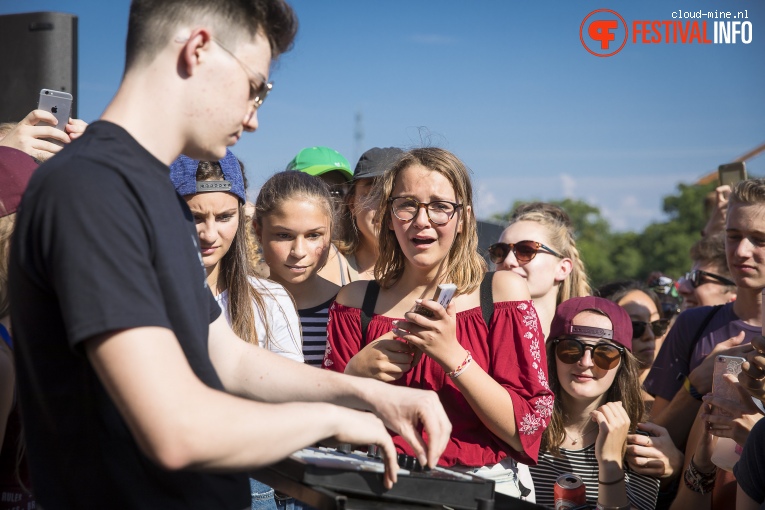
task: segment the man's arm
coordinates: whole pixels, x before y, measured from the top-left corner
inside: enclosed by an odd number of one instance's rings
[[[685,444],[697,413],[700,407],[701,402],[690,395],[690,394],[683,386],[676,394],[672,401],[657,414],[652,418],[652,422],[663,427],[667,430],[675,445],[680,451],[685,451]]]
[[[395,431],[411,444],[420,461],[435,466],[448,441],[451,431],[451,425],[436,393],[388,384],[371,379],[350,376],[297,363],[246,343],[234,334],[223,316],[210,325],[209,348],[211,360],[227,391],[246,398],[267,402],[328,402],[345,407],[372,411],[381,418],[387,427]],[[429,440],[426,446],[418,430],[421,424],[427,432]],[[310,423],[303,418],[303,423]]]
[[[150,458],[166,469],[241,470],[267,465],[319,440],[327,438],[359,444],[376,444],[382,447],[386,457],[387,484],[394,482],[396,469],[395,448],[383,423],[373,415],[325,403],[268,404],[249,401],[208,387],[200,381],[192,371],[174,334],[168,328],[144,327],[118,331],[87,340],[84,344],[87,355],[96,373],[120,412],[141,450]]]

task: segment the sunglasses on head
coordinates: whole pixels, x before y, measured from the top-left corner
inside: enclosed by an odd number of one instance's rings
[[[719,275],[701,270],[694,270],[685,274],[684,279],[688,281],[694,289],[706,283],[720,283],[726,285],[734,286],[736,284],[729,279]],[[703,281],[704,276],[705,278],[717,280],[717,282]]]
[[[662,336],[666,331],[670,323],[669,319],[661,319],[651,322],[638,321],[632,320],[633,333],[633,340],[642,337],[645,332],[648,325],[650,325],[653,332],[656,337]]]
[[[491,261],[496,264],[501,263],[508,255],[512,251],[519,264],[524,264],[530,262],[539,252],[552,254],[558,257],[563,258],[562,256],[544,244],[535,241],[525,240],[514,243],[507,243],[499,242],[490,246],[488,250]]]
[[[624,352],[624,348],[607,342],[599,342],[594,345],[585,343],[576,338],[570,337],[562,337],[554,340],[555,350],[556,357],[562,362],[566,364],[575,364],[583,357],[586,350],[591,350],[591,357],[594,364],[598,367],[604,370],[610,370],[618,366]]]

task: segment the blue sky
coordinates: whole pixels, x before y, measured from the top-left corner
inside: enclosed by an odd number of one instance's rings
[[[278,61],[270,73],[276,87],[259,114],[259,132],[244,137],[233,150],[245,162],[253,194],[273,172],[281,170],[301,148],[325,144],[343,153],[354,166],[361,151],[373,146],[439,145],[457,154],[473,171],[478,217],[506,211],[516,199],[582,199],[600,208],[615,229],[639,230],[663,218],[661,198],[673,192],[679,182],[689,183],[765,141],[765,3],[756,0],[598,1],[511,1],[403,0],[335,1],[293,0],[301,25],[294,49]],[[76,14],[79,18],[79,116],[89,122],[98,118],[118,86],[122,71],[129,0],[0,0],[0,14],[49,10]],[[602,8],[614,9],[631,25],[632,20],[670,20],[673,11],[746,10],[752,27],[752,43],[727,45],[631,44],[611,58],[597,58],[586,51],[580,42],[579,27],[589,12]],[[748,162],[749,173],[765,177],[765,155]],[[362,143],[355,142],[356,119],[361,115]]]

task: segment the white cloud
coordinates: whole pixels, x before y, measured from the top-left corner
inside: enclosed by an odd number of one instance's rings
[[[571,176],[567,174],[560,174],[561,185],[563,190],[563,196],[566,198],[575,198],[576,180]]]

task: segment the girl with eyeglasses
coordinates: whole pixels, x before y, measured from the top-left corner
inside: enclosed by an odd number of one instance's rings
[[[485,279],[485,265],[477,250],[478,239],[468,169],[456,156],[440,148],[425,148],[408,151],[383,176],[379,186],[379,254],[373,282],[353,282],[342,289],[330,311],[325,368],[402,385],[433,390],[439,395],[453,426],[450,441],[438,464],[496,480],[496,491],[517,496],[528,494],[531,483],[527,467],[519,468],[515,461],[536,463],[540,438],[552,411],[552,396],[548,388],[543,335],[525,281],[510,272],[493,274],[493,279]],[[431,299],[438,284],[451,283],[457,285],[457,293],[446,309]],[[412,449],[398,437],[393,438],[400,452],[412,455]],[[432,312],[432,318],[413,312],[416,303]],[[482,306],[491,310],[486,321]]]
[[[569,298],[591,295],[591,291],[585,269],[576,246],[571,220],[566,212],[556,205],[540,202],[534,202],[519,206],[514,212],[508,225],[500,237],[499,241],[489,248],[490,259],[495,264],[497,271],[509,270],[521,276],[526,280],[546,337],[556,306]]]
[[[586,487],[587,503],[601,507],[627,510],[633,507],[643,510],[654,509],[659,487],[658,479],[633,472],[623,461],[628,432],[634,430],[643,417],[643,407],[638,380],[638,362],[631,352],[633,343],[630,317],[625,310],[612,302],[598,297],[581,297],[568,300],[557,307],[552,321],[550,334],[551,340],[547,342],[547,357],[550,386],[555,395],[554,410],[549,427],[543,434],[539,463],[530,467],[539,504],[554,508],[553,487],[558,476],[570,472],[581,477]]]

